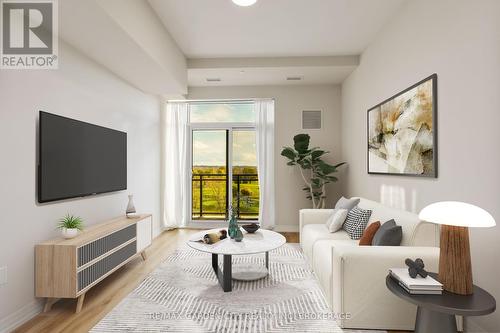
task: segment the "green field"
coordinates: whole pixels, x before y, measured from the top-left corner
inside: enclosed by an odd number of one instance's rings
[[[222,219],[226,218],[227,204],[227,192],[226,188],[227,176],[225,167],[211,166],[193,166],[192,191],[192,219]],[[239,166],[233,168],[233,178],[232,185],[233,197],[232,204],[234,208],[239,207],[239,219],[257,219],[259,207],[259,188],[256,167],[250,166]],[[200,197],[200,189],[202,189],[202,194]]]

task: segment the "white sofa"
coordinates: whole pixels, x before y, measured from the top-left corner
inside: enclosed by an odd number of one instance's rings
[[[311,267],[317,276],[330,307],[336,315],[344,314],[347,316],[339,316],[338,323],[341,328],[414,330],[416,310],[415,306],[393,295],[385,286],[385,280],[389,269],[395,267],[404,267],[404,260],[409,257],[414,259],[418,257],[424,260],[426,269],[437,272],[439,257],[439,229],[437,225],[421,222],[416,214],[390,208],[376,202],[360,198],[359,208],[373,210],[369,223],[376,221],[383,223],[393,218],[402,228],[403,234],[401,246],[358,246],[359,240],[351,240],[343,229],[331,234],[324,225],[332,210],[330,209],[300,209],[300,244]]]

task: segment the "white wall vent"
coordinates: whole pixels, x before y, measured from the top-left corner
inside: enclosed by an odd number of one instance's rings
[[[322,127],[322,111],[320,110],[303,110],[302,113],[302,129],[321,129]]]

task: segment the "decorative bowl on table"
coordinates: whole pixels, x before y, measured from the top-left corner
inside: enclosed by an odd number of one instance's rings
[[[245,231],[249,233],[253,233],[257,231],[260,227],[259,225],[255,223],[250,223],[252,224],[248,224],[242,225],[242,227]]]

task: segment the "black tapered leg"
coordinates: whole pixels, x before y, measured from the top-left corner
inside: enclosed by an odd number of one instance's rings
[[[225,292],[229,292],[232,291],[232,256],[230,255],[224,255],[223,261],[223,288]]]
[[[269,252],[265,252],[265,266],[268,270],[269,268]]]
[[[212,254],[212,266],[215,273],[217,277],[219,283],[225,292],[229,292],[232,291],[232,255],[223,255],[223,270],[221,271],[218,265],[218,254]]]
[[[218,268],[218,254],[212,254],[212,266],[217,276]]]

